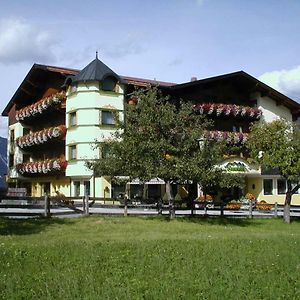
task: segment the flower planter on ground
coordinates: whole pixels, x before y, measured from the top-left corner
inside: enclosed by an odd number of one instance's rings
[[[273,205],[265,202],[266,201],[261,201],[257,203],[256,204],[256,208],[259,210],[271,210],[273,207]]]

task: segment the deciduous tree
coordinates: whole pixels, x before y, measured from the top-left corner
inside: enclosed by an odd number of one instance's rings
[[[175,217],[174,204],[174,197],[171,186],[172,183],[201,182],[204,188],[224,182],[220,177],[227,175],[217,166],[223,159],[224,144],[211,141],[203,140],[199,143],[200,138],[204,136],[204,131],[210,127],[211,123],[202,116],[196,114],[191,103],[181,102],[173,102],[168,97],[164,97],[157,87],[150,87],[144,90],[136,91],[135,96],[138,101],[137,105],[126,105],[125,120],[107,143],[110,148],[110,155],[101,159],[89,163],[90,167],[94,169],[96,174],[100,176],[106,175],[115,176],[122,175],[137,178],[144,182],[154,178],[160,178],[165,181],[169,204],[171,218]]]
[[[278,169],[279,174],[286,180],[287,184],[286,197],[285,195],[284,218],[285,222],[290,223],[290,208],[292,197],[300,187],[299,181],[300,179],[300,130],[296,125],[283,119],[279,119],[269,123],[257,123],[252,126],[247,145],[251,155],[258,163],[267,168]],[[298,184],[292,184],[296,182]]]

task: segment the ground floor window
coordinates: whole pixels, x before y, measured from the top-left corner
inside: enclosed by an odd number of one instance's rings
[[[79,197],[80,195],[80,181],[74,181],[73,186],[74,184],[74,195],[75,197]]]
[[[143,185],[141,184],[130,184],[130,199],[140,200],[142,199],[143,191]]]
[[[117,199],[124,198],[126,185],[127,184],[123,183],[121,184],[112,184],[111,191],[112,189],[112,198]]]
[[[273,195],[273,179],[264,179],[263,181],[263,185],[264,195]]]
[[[277,179],[277,193],[280,194],[285,194],[286,192],[286,180],[284,179]]]
[[[161,185],[159,184],[149,184],[148,187],[148,199],[149,199],[153,200],[152,199],[157,201],[158,200],[162,197],[161,192]]]

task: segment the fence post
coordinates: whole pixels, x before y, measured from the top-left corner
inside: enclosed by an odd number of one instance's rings
[[[163,200],[160,198],[159,198],[157,203],[158,215],[162,215],[162,210]]]
[[[253,218],[253,211],[252,202],[253,201],[249,200],[249,218]]]
[[[206,217],[207,213],[207,203],[205,199],[204,204],[204,214]]]
[[[191,202],[191,216],[194,216],[194,208],[195,204],[194,203],[194,199],[192,199]]]
[[[86,211],[85,202],[85,196],[82,197],[83,205],[83,213],[84,215]]]
[[[222,202],[220,206],[220,215],[223,216],[224,216],[224,203]]]
[[[84,213],[85,215],[89,215],[89,203],[88,199],[89,201],[89,196],[86,194],[84,197],[84,207],[85,205]]]
[[[124,216],[126,217],[128,214],[128,196],[125,192],[124,199]]]
[[[278,204],[279,203],[275,202],[274,207],[274,216],[275,218],[278,217]]]
[[[45,193],[44,196],[44,216],[48,218],[50,217],[50,201],[49,197],[47,193]]]

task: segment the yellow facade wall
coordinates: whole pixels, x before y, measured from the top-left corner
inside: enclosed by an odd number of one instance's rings
[[[262,190],[262,179],[260,178],[255,178],[249,177],[251,178],[247,178],[246,183],[246,192],[252,193],[255,197],[257,200],[261,196]]]
[[[281,194],[279,195],[277,191],[277,179],[280,177],[266,178],[268,179],[272,179],[273,181],[273,194],[271,195],[264,195],[263,186],[263,177],[258,177],[254,178],[247,178],[246,189],[246,190],[254,195],[258,201],[265,201],[268,203],[273,204],[276,202],[279,204],[283,205],[285,201],[285,194]],[[291,204],[294,205],[300,205],[300,194],[295,194],[292,196],[292,200]]]
[[[48,177],[50,178],[42,178],[37,180],[35,179],[31,182],[32,192],[32,196],[35,197],[40,197],[44,195],[44,186],[45,184],[50,182],[50,196],[54,196],[56,195],[56,191],[58,191],[66,196],[70,196],[70,181],[69,179],[65,177],[60,179],[55,178],[55,179]]]

